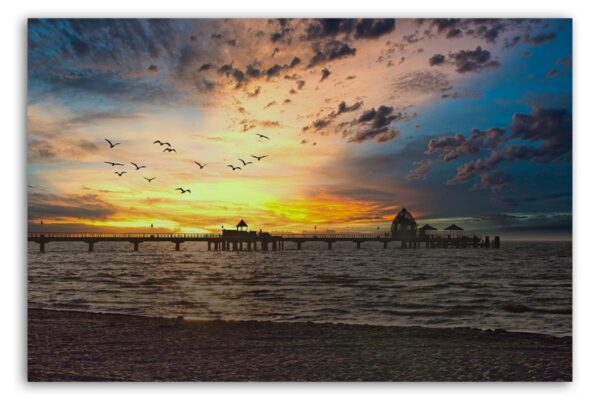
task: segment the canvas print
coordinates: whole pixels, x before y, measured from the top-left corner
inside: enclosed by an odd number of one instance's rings
[[[568,381],[572,380],[572,23],[571,19],[329,19],[307,18],[247,19],[58,19],[27,20],[27,91],[26,114],[28,152],[27,367],[29,381]]]

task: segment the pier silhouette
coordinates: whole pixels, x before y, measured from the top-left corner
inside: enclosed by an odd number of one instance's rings
[[[391,232],[379,233],[353,233],[273,234],[266,232],[249,231],[247,223],[243,219],[237,224],[236,229],[223,229],[221,234],[185,233],[88,233],[32,232],[28,233],[28,241],[38,243],[40,247],[40,252],[45,252],[47,242],[83,242],[88,244],[88,251],[93,252],[95,243],[106,242],[130,242],[134,251],[139,251],[140,244],[144,242],[170,242],[175,244],[175,251],[180,251],[182,242],[206,242],[208,251],[277,251],[286,249],[285,243],[291,243],[293,248],[300,250],[305,242],[325,242],[331,251],[335,242],[353,242],[358,250],[364,242],[379,242],[385,250],[391,242],[399,242],[402,248],[500,248],[500,236],[495,236],[492,242],[489,236],[467,235],[462,229],[454,224],[443,230],[438,230],[430,225],[417,229],[416,221],[406,209],[402,209],[392,223]]]

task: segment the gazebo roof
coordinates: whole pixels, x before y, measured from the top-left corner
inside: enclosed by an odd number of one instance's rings
[[[415,222],[414,218],[410,212],[404,208],[402,208],[402,209],[396,216],[393,221],[393,223],[398,224],[405,222],[404,223],[408,222],[409,223],[413,223]]]
[[[428,224],[426,224],[426,225],[419,228],[419,230],[423,231],[428,230],[437,230],[436,228]]]
[[[247,223],[242,219],[237,225],[237,227],[248,227]]]
[[[455,224],[453,224],[445,228],[445,230],[460,230],[462,231],[463,229]]]

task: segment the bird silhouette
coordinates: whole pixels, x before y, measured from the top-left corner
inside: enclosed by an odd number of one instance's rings
[[[241,170],[241,167],[236,167],[230,164],[226,166],[228,166],[228,167],[232,168],[232,171],[239,170]]]
[[[259,133],[255,134],[260,138],[262,139],[263,138],[269,140],[270,140],[270,138],[262,134],[257,134]]]
[[[155,177],[150,178],[144,177],[144,179],[148,181],[149,182],[150,182],[155,179],[157,178]]]
[[[163,142],[159,140],[156,140],[152,143],[155,144],[159,144],[160,146],[167,145],[169,147],[171,147],[171,144],[168,142]]]
[[[135,166],[136,170],[143,169],[141,168],[146,168],[146,166],[142,165],[140,166],[135,163],[131,162],[131,164]]]
[[[259,161],[264,158],[267,157],[268,157],[268,155],[260,156],[256,156],[252,155],[250,156],[254,158],[258,161]]]
[[[237,159],[240,160],[243,164],[243,166],[245,166],[249,164],[252,164],[251,160],[250,162],[246,162],[242,159]]]
[[[116,143],[114,144],[109,140],[105,138],[105,141],[109,144],[110,148],[114,148],[116,146],[120,144],[121,143]]]
[[[169,152],[175,152],[177,151],[173,148],[172,148],[168,147],[170,148],[166,148],[162,151],[164,152],[166,151]]]
[[[121,171],[123,172],[113,172],[116,174],[121,177],[123,174],[126,174],[126,171]]]
[[[191,190],[189,189],[184,189],[180,187],[179,187],[174,190],[179,190],[181,194],[185,193],[187,192],[191,194]]]
[[[124,166],[124,164],[112,162],[106,162],[106,161],[104,162],[114,167],[115,166]]]
[[[196,163],[200,169],[203,169],[207,164],[202,165],[202,164],[196,161],[194,161],[195,165]]]

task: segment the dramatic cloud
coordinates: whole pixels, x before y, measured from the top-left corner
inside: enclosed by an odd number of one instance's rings
[[[358,119],[354,120],[349,125],[355,129],[345,129],[344,136],[349,136],[349,142],[359,143],[370,140],[380,143],[386,142],[395,139],[401,132],[391,127],[391,123],[401,118],[401,113],[394,113],[393,107],[382,105],[377,110],[373,109],[363,112]]]
[[[455,184],[465,182],[478,175],[481,177],[481,185],[495,188],[496,190],[503,187],[508,181],[507,177],[497,173],[495,169],[503,162],[522,161],[541,163],[567,162],[571,160],[572,138],[572,118],[571,113],[564,109],[549,109],[535,108],[531,114],[514,113],[511,126],[512,135],[508,137],[498,133],[494,134],[495,141],[527,141],[534,145],[516,144],[511,144],[493,151],[488,157],[464,164],[458,168],[455,176],[446,183]],[[459,151],[466,143],[459,139],[450,144],[445,142],[446,138],[428,144],[428,152],[433,152],[441,150],[445,158],[454,159],[456,154],[461,153],[473,154],[474,152]]]
[[[326,117],[318,119],[312,122],[310,126],[305,126],[302,131],[307,131],[311,129],[314,131],[319,131],[328,126],[329,126],[332,121],[342,114],[356,111],[357,110],[362,107],[363,103],[361,102],[357,102],[349,106],[348,106],[344,100],[338,104],[338,109],[329,113]]]
[[[313,67],[320,64],[355,55],[356,53],[356,49],[351,47],[346,43],[338,40],[333,40],[323,43],[317,43],[313,46],[314,54],[310,60],[308,67]]]
[[[477,72],[487,69],[497,67],[500,65],[497,61],[491,60],[491,55],[489,51],[485,50],[479,46],[473,50],[462,50],[457,53],[452,53],[448,56],[453,62],[456,68],[456,71],[460,73]]]
[[[542,33],[532,36],[527,35],[525,38],[525,41],[532,44],[537,45],[542,44],[546,42],[552,41],[556,39],[556,35],[555,31],[550,33]]]
[[[306,29],[305,36],[306,40],[316,40],[326,38],[330,38],[342,35],[359,39],[374,39],[391,32],[395,29],[396,23],[395,19],[317,19],[310,22]]]
[[[84,195],[75,195],[65,196],[35,192],[28,195],[28,217],[30,220],[35,219],[69,220],[73,219],[96,220],[104,220],[117,212],[116,208],[100,198],[99,196],[94,194]]]
[[[426,159],[425,160],[417,161],[412,163],[417,167],[410,171],[408,175],[404,177],[404,180],[409,181],[416,180],[420,180],[424,179],[426,175],[431,169],[432,160]]]
[[[505,129],[499,128],[491,128],[486,131],[482,131],[478,129],[473,129],[468,139],[461,134],[457,134],[453,136],[444,136],[432,139],[428,142],[426,153],[431,154],[440,153],[443,160],[447,162],[455,159],[462,154],[475,154],[479,152],[482,147],[494,149],[500,144],[506,141]]]
[[[434,66],[442,64],[445,62],[445,56],[441,54],[436,54],[429,59],[429,64],[432,66]]]

